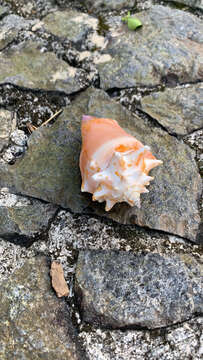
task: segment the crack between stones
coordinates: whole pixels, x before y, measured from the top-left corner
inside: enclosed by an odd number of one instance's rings
[[[9,11],[1,15],[0,16],[0,21],[4,19],[4,17],[8,16],[9,12]]]
[[[202,317],[202,316],[201,312],[200,314],[195,314],[192,316],[182,321],[174,323],[170,325],[161,327],[150,328],[134,325],[127,326],[121,327],[114,327],[116,328],[109,326],[100,326],[93,323],[94,324],[91,324],[87,322],[83,322],[83,319],[82,322],[81,330],[78,326],[79,330],[79,333],[85,331],[85,327],[88,326],[88,330],[87,332],[91,331],[91,328],[113,331],[120,331],[124,332],[129,330],[140,331],[147,331],[151,332],[156,331],[162,331],[166,330],[171,329],[174,327],[180,326],[185,323],[194,319],[197,319]],[[82,311],[80,310],[78,310],[80,315],[81,320],[82,318],[82,314],[81,316]],[[90,330],[89,328],[90,326]]]
[[[11,86],[16,89],[20,91],[27,92],[31,92],[41,94],[45,93],[49,95],[53,95],[55,94],[59,96],[61,95],[62,96],[68,97],[73,94],[77,93],[78,92],[74,92],[70,94],[69,94],[63,91],[57,90],[47,90],[39,88],[31,88],[20,86],[19,85],[8,82],[3,82],[5,83],[0,83],[0,89],[4,86]]]
[[[142,229],[144,229],[147,233],[149,235],[151,234],[148,232],[160,233],[158,234],[162,235],[174,236],[180,239],[185,241],[186,243],[188,242],[189,244],[194,246],[199,244],[194,242],[189,239],[173,233],[158,229],[153,229],[145,226],[141,226],[137,224],[123,224],[111,219],[106,217],[103,214],[102,216],[91,212],[91,210],[86,212],[86,208],[87,209],[88,209],[88,207],[84,208],[83,212],[77,215],[84,215],[90,218],[92,218],[106,220],[110,221],[112,224],[115,223],[125,227],[126,226],[136,227]],[[78,213],[73,212],[70,208],[64,208],[60,207],[60,209],[66,210],[70,212],[72,215],[76,215]]]
[[[201,83],[203,84],[202,80],[201,78],[193,81],[182,83],[176,83],[176,85],[174,86],[167,86],[165,83],[153,86],[145,86],[139,85],[134,87],[130,87],[116,88],[117,87],[106,89],[108,90],[103,90],[99,85],[99,89],[100,89],[106,92],[111,98],[116,97],[111,95],[115,92],[117,92],[119,97],[121,91],[133,91],[138,94],[139,94],[143,97],[150,95],[151,93],[158,92],[163,92],[166,90],[173,89],[177,89],[181,88],[185,86],[195,85]]]
[[[158,120],[151,116],[149,114],[142,110],[138,108],[136,109],[141,115],[142,118],[142,114],[146,116],[148,120],[152,123],[157,127],[158,127],[164,131],[168,133],[168,135],[169,135],[176,138],[178,140],[182,139],[182,136],[179,135],[175,133],[170,133],[163,125],[158,122]]]
[[[56,50],[52,47],[52,43],[57,42],[62,47],[64,52],[68,51],[67,50],[66,46],[63,44],[63,40],[53,34],[46,31],[44,31],[40,34],[33,31],[31,26],[29,29],[19,31],[16,37],[3,48],[0,51],[0,53],[6,50],[9,50],[14,43],[16,46],[21,44],[23,39],[19,38],[23,35],[24,32],[29,31],[34,35],[32,36],[36,36],[36,39],[30,39],[37,43],[37,40],[46,41],[48,45],[45,45],[47,51],[45,52],[49,52],[55,54],[58,59],[62,60],[70,66],[74,67],[83,71],[87,74],[89,73],[79,65],[79,60],[75,59],[74,58],[72,62],[63,56],[60,57]],[[80,53],[71,41],[68,40],[69,44],[69,49],[75,51],[77,54]],[[52,38],[47,40],[46,35],[50,37]]]
[[[186,137],[196,133],[198,131],[199,131],[203,130],[203,127],[199,127],[201,128],[198,128],[192,131],[185,135],[183,135],[182,139],[183,137],[183,141]]]
[[[6,50],[10,48],[10,46],[13,46],[11,45],[15,43],[15,39],[14,38],[11,42],[6,45],[5,46],[4,48],[0,49],[0,53],[1,53]]]
[[[49,219],[48,224],[46,228],[40,232],[39,232],[32,236],[25,235],[17,233],[1,235],[1,238],[9,242],[20,246],[28,249],[31,246],[36,242],[40,240],[42,241],[46,241],[48,237],[48,234],[52,224],[55,220],[57,216],[61,209],[59,205],[50,203],[38,198],[33,197],[12,191],[10,192],[16,195],[24,196],[29,199],[30,199],[38,200],[45,204],[50,204],[55,205],[57,209],[53,216]],[[20,233],[20,228],[18,224],[16,224],[19,231]]]
[[[195,85],[203,82],[201,81],[203,80],[197,80],[197,81],[185,83],[180,84],[175,87],[168,87],[164,86],[161,90],[159,85],[155,87],[150,88],[150,87],[143,91],[143,93],[142,94],[142,89],[138,90],[139,88],[125,88],[119,89],[117,88],[106,90],[106,92],[112,99],[113,97],[108,93],[112,91],[117,91],[120,93],[123,91],[127,90],[132,91],[134,90],[139,96],[144,97],[156,92],[164,92],[165,90],[172,89],[180,89],[180,86]],[[141,105],[137,104],[137,106],[135,103],[135,109],[138,113],[138,117],[139,116],[139,114],[142,119],[142,115],[146,116],[148,120],[154,124],[155,126],[160,128],[171,136],[175,137],[178,140],[184,140],[184,138],[194,133],[203,129],[203,127],[201,127],[189,133],[184,135],[180,135],[174,132],[169,132],[167,128],[161,124],[158,120],[150,115],[141,108]],[[133,113],[133,111],[128,109],[128,106],[129,105],[121,104],[123,103],[120,104],[129,110],[127,111],[129,111]],[[116,99],[116,101],[120,103],[120,99]],[[117,97],[121,95],[119,94],[119,95]],[[136,112],[135,115],[137,115]]]

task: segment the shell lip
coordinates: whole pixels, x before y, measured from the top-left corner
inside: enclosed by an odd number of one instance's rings
[[[92,116],[88,115],[83,115],[82,118],[83,123],[84,122],[88,121],[92,119]]]

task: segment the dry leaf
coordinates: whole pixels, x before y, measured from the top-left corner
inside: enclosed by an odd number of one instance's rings
[[[50,277],[51,275],[52,281],[52,286],[54,289],[58,297],[68,296],[69,294],[69,289],[64,278],[64,275],[62,265],[58,263],[55,261],[54,260],[51,264]]]

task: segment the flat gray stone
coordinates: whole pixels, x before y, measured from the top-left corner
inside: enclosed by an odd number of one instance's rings
[[[28,30],[36,23],[36,19],[35,21],[31,20],[25,20],[24,18],[17,15],[12,14],[5,17],[1,20],[0,21],[0,51],[13,41],[21,30]]]
[[[8,8],[4,6],[0,6],[0,17],[4,16],[8,11]]]
[[[96,13],[101,11],[102,10],[120,10],[124,8],[130,8],[136,5],[137,0],[86,0],[84,1],[85,0],[81,1],[82,5],[85,5],[89,11],[90,10],[96,12]]]
[[[4,147],[8,146],[10,136],[11,132],[15,130],[16,122],[14,117],[12,114],[12,112],[2,109],[0,109],[0,152],[2,151]]]
[[[60,359],[75,360],[86,357],[80,357],[79,352],[80,352],[74,332],[70,317],[67,311],[67,306],[65,302],[58,299],[51,288],[49,273],[49,263],[44,257],[30,259],[26,261],[24,266],[19,269],[5,281],[1,283],[0,296],[0,316],[1,320],[0,327],[0,358],[3,360],[21,359],[44,360],[62,360]]]
[[[20,147],[26,146],[28,138],[28,137],[23,130],[15,129],[17,130],[14,130],[11,134],[10,139],[15,145],[22,146]]]
[[[9,186],[12,191],[47,201],[70,209],[74,212],[94,213],[111,218],[121,223],[136,224],[154,229],[163,230],[184,237],[193,241],[197,241],[200,218],[198,207],[198,201],[202,188],[201,181],[194,158],[196,153],[187,146],[168,134],[160,128],[154,127],[151,123],[134,116],[119,104],[110,99],[103,91],[89,88],[78,96],[64,111],[53,125],[48,128],[43,127],[32,133],[28,143],[28,149],[23,158],[17,160],[13,166],[6,166],[0,163],[0,186]],[[109,212],[104,212],[104,205],[91,201],[91,196],[80,192],[81,180],[78,163],[81,145],[80,132],[81,116],[87,114],[116,119],[123,128],[145,144],[151,146],[152,153],[159,159],[163,160],[163,165],[151,171],[155,178],[148,188],[150,193],[141,195],[141,208],[131,207],[124,203],[118,204]]]
[[[73,42],[73,43],[77,43],[82,44],[89,32],[97,29],[98,21],[97,19],[87,14],[83,13],[73,10],[67,11],[59,11],[53,12],[49,14],[44,18],[43,17],[43,22],[45,30],[59,37],[65,38]]]
[[[193,8],[195,8],[203,10],[203,0],[177,0],[179,1],[175,0],[170,0],[168,1],[174,2],[178,4],[179,3],[185,5],[187,5]],[[169,0],[164,0],[167,1]]]
[[[31,41],[27,41],[16,48],[0,53],[0,83],[9,83],[34,89],[55,90],[67,92],[67,94],[75,92],[86,86],[86,74],[84,70],[79,69],[72,67],[62,60],[57,58],[55,54],[51,52],[41,52],[39,44]]]
[[[67,108],[62,117],[50,128],[42,128],[32,134],[28,143],[28,149],[21,161],[17,161],[9,170],[9,177],[15,189],[22,194],[29,195],[56,204],[60,205],[65,208],[70,208],[76,212],[81,212],[88,206],[89,200],[84,197],[80,191],[81,182],[78,165],[79,161],[80,145],[79,129],[80,121],[79,117],[77,121],[78,135],[70,128],[75,126],[72,120],[68,125],[68,122],[71,118],[71,108]],[[10,176],[13,176],[12,181]],[[28,158],[30,161],[28,164]]]
[[[138,86],[145,86],[149,87],[163,84],[163,80],[168,84],[192,82],[203,79],[203,25],[200,19],[193,15],[183,11],[156,5],[149,10],[135,14],[142,21],[143,26],[136,31],[129,30],[125,23],[123,24],[120,17],[120,23],[115,17],[115,25],[111,33],[112,36],[104,52],[109,56],[105,57],[96,64],[100,77],[100,85],[104,90],[115,88],[126,88]],[[109,21],[112,27],[114,23],[113,16]]]
[[[183,88],[167,89],[165,91],[152,93],[151,95],[143,97],[141,100],[141,106],[142,110],[154,118],[162,125],[167,129],[169,133],[183,135],[190,133],[203,127],[203,83],[195,85],[191,85],[188,87]]]
[[[202,276],[203,266],[190,255],[168,256],[164,256],[154,253],[150,253],[143,255],[136,255],[127,252],[107,251],[80,251],[76,268],[75,289],[82,314],[83,321],[98,325],[105,327],[122,328],[136,326],[152,329],[171,325],[188,319],[195,314],[201,314],[203,311]]]
[[[19,244],[21,238],[25,239],[25,237],[32,238],[41,233],[45,231],[48,227],[51,220],[54,216],[58,208],[57,206],[51,204],[47,204],[38,200],[29,198],[29,199],[22,196],[6,193],[0,192],[0,237],[10,240],[18,240]]]

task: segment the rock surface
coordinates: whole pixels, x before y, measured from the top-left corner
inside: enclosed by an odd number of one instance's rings
[[[28,145],[28,150],[23,158],[18,160],[11,168],[0,166],[0,185],[4,187],[8,184],[14,191],[60,205],[65,208],[69,208],[75,212],[82,212],[88,207],[87,211],[110,217],[118,222],[136,224],[173,233],[196,242],[200,220],[197,201],[201,191],[201,180],[194,159],[194,153],[189,147],[179,142],[176,138],[169,136],[166,132],[147,123],[138,117],[134,117],[120,105],[116,103],[100,90],[88,89],[76,98],[70,107],[67,107],[52,127],[48,128],[42,128],[34,132],[30,138]],[[80,193],[81,182],[78,164],[80,149],[80,123],[82,114],[88,114],[100,117],[110,117],[118,120],[121,126],[144,143],[150,146],[154,155],[163,161],[163,165],[153,171],[155,178],[148,194],[141,197],[141,210],[135,207],[131,208],[125,204],[118,204],[107,214],[103,206],[92,202],[90,196]]]
[[[81,212],[89,203],[85,198],[80,191],[80,176],[78,168],[78,164],[80,148],[79,125],[80,120],[72,117],[73,114],[71,108],[67,108],[63,115],[52,127],[48,128],[43,127],[32,134],[28,143],[28,150],[23,158],[15,163],[12,167],[8,168],[8,174],[4,173],[6,178],[6,183],[13,182],[14,188],[23,194],[29,195],[52,203],[59,204],[66,208],[70,208],[77,212]],[[72,129],[76,125],[78,134]],[[13,181],[11,178],[13,175]],[[4,179],[2,177],[0,181]]]
[[[21,44],[14,49],[10,49],[4,52],[0,53],[0,83],[9,83],[24,87],[35,89],[57,90],[66,92],[67,94],[78,91],[86,86],[86,76],[84,70],[75,68],[69,65],[64,61],[58,58],[54,53],[50,52],[42,53],[40,50],[40,43],[28,41]]]
[[[177,253],[196,257],[197,256],[201,257],[202,253],[201,247],[178,237],[161,232],[131,225],[124,225],[113,222],[108,219],[94,216],[73,214],[65,210],[60,210],[51,225],[48,234],[48,238],[46,242],[47,255],[60,262],[63,266],[65,277],[67,281],[69,278],[69,274],[75,274],[75,263],[77,258],[75,258],[75,250],[115,250],[130,251],[137,255],[142,255],[143,253],[158,253],[162,256],[172,257],[177,255]],[[36,248],[38,253],[44,252],[44,244],[39,241],[33,244],[31,248]]]
[[[4,16],[7,12],[8,10],[9,9],[5,7],[0,5],[0,17]]]
[[[4,147],[8,146],[10,136],[11,132],[15,130],[16,124],[15,118],[12,113],[12,112],[6,110],[0,109],[0,152],[2,151]]]
[[[11,14],[5,17],[1,20],[0,21],[0,50],[2,50],[16,38],[18,34],[21,30],[29,30],[36,22],[37,21],[30,20],[26,20],[20,16]]]
[[[46,30],[47,31],[59,37],[65,38],[71,41],[76,44],[81,45],[84,41],[90,31],[96,30],[98,23],[97,19],[84,13],[79,12],[74,10],[68,11],[57,11],[49,14],[43,19],[43,23]]]
[[[179,3],[185,5],[187,5],[193,8],[197,8],[203,10],[203,0],[177,0],[179,1],[175,0],[170,0],[168,1],[174,2],[178,4]],[[167,1],[169,0],[165,0]]]
[[[200,129],[202,130],[196,131],[185,137],[185,140],[187,144],[188,144],[196,150],[196,158],[200,173],[203,178],[203,129]]]
[[[41,17],[46,15],[47,13],[56,9],[57,4],[55,3],[59,1],[60,0],[54,1],[56,0],[28,0],[30,1],[24,0],[17,0],[19,1],[13,0],[3,0],[3,3],[9,6],[9,8],[13,13],[17,14],[26,18],[30,18],[37,17],[41,18]]]
[[[96,12],[98,12],[102,10],[120,10],[124,8],[130,8],[136,5],[137,0],[88,0],[82,1],[80,0],[88,9],[89,10]]]
[[[185,254],[196,257],[201,253],[200,247],[177,237],[133,226],[124,226],[104,219],[87,216],[74,215],[67,211],[61,210],[55,219],[53,224],[50,229],[48,239],[39,240],[33,243],[28,249],[3,240],[0,241],[0,279],[7,279],[15,269],[22,265],[26,258],[37,256],[42,253],[49,257],[62,263],[64,270],[66,280],[72,289],[71,274],[75,273],[75,248],[85,249],[116,249],[130,250],[137,254],[141,255],[143,251],[154,252],[171,257],[177,253]],[[172,360],[176,358],[183,360],[200,360],[202,356],[201,338],[202,324],[201,318],[195,318],[182,324],[160,330],[141,331],[135,330],[126,331],[94,329],[80,323],[80,317],[78,317],[78,323],[82,332],[79,336],[87,353],[88,360],[109,360],[113,359],[118,360],[134,359],[145,360],[148,352],[150,359],[156,357],[162,360]]]
[[[1,284],[0,309],[0,316],[1,320],[0,329],[1,336],[0,341],[0,356],[2,360],[11,359],[31,359],[36,360],[40,359],[49,360],[63,359],[72,360],[81,359],[78,348],[75,333],[67,310],[67,306],[64,302],[57,299],[50,286],[49,270],[49,266],[46,258],[40,257],[28,260],[23,267],[18,270],[7,280]]]
[[[5,192],[0,192],[0,237],[8,240],[17,242],[21,243],[24,238],[24,244],[29,243],[28,237],[30,239],[41,233],[46,230],[50,222],[54,216],[57,210],[57,206],[51,204],[47,204],[35,199],[27,198],[20,196],[13,195]]]
[[[165,82],[169,85],[179,83],[194,82],[202,79],[203,75],[202,59],[203,57],[203,47],[202,43],[203,37],[203,25],[196,17],[183,11],[157,5],[146,11],[135,14],[142,21],[143,25],[138,31],[130,31],[127,26],[115,18],[115,26],[112,25],[112,36],[104,52],[111,57],[96,65],[100,75],[100,84],[102,89],[125,88],[140,86],[145,86],[149,87],[159,85]]]
[[[202,282],[201,275],[203,268],[201,264],[189,255],[166,257],[155,253],[142,255],[135,255],[131,253],[110,251],[83,251],[79,253],[76,271],[75,289],[82,313],[83,321],[106,327],[119,328],[123,328],[131,326],[137,326],[151,329],[168,326],[175,323],[184,321],[188,319],[194,314],[201,314],[203,311]]]
[[[9,132],[9,126],[6,130],[7,134],[7,136],[10,135],[10,136],[7,141],[4,145],[2,153],[2,159],[6,162],[10,164],[13,164],[17,158],[21,157],[27,148],[27,142],[28,138],[24,131],[18,129],[14,129],[16,125],[16,118],[12,116],[12,129],[10,129],[15,131]]]
[[[142,110],[154,118],[162,125],[167,129],[169,133],[183,135],[185,135],[203,127],[203,83],[197,85],[193,85],[184,88],[168,89],[162,92],[155,92],[148,96],[143,97],[141,100],[141,106]]]
[[[198,173],[203,174],[203,132],[201,128],[201,82],[203,77],[202,60],[202,0],[165,1],[161,0],[0,0],[0,187],[5,186],[18,195],[8,193],[8,189],[0,190],[0,280],[1,284],[0,305],[0,359],[5,360],[34,359],[67,359],[90,360],[152,360],[201,360],[203,355],[202,320],[198,314],[203,302],[200,295],[201,246],[181,238],[177,234],[195,242],[203,241],[203,232],[199,226],[202,208],[201,199],[201,183]],[[122,126],[145,144],[150,145],[153,153],[165,163],[151,173],[156,178],[149,187],[149,194],[141,196],[141,210],[120,204],[109,213],[105,213],[103,204],[92,203],[90,194],[81,194],[78,161],[80,149],[80,121],[83,114],[112,117],[118,120]],[[94,317],[94,309],[101,309],[97,326],[83,322],[79,312],[74,291],[75,269],[79,251],[87,250],[90,257],[81,278],[88,276],[97,289],[105,285],[105,291],[93,294],[94,286],[90,286],[89,296],[96,299],[90,309],[90,316]],[[38,254],[63,265],[65,281],[70,291],[65,303],[57,298],[51,286],[49,274],[50,264]],[[144,27],[131,32],[121,19],[129,10],[142,20]],[[171,325],[153,330],[137,330],[138,322],[132,325],[136,330],[127,328],[135,307],[137,314],[136,320],[149,327]],[[102,91],[93,88],[79,94],[75,93],[91,85],[112,90],[108,93],[117,100],[117,104]],[[123,331],[98,329],[98,322],[107,324],[110,318],[111,327],[123,326]],[[64,112],[44,127],[39,126],[65,106]],[[77,332],[86,352],[82,353],[71,320],[77,327]],[[107,317],[103,316],[100,305],[103,300],[107,306]],[[100,255],[98,261],[93,261],[95,251]],[[128,302],[130,310],[126,317],[126,306]],[[109,261],[102,261],[105,253]],[[127,112],[118,102],[128,107]],[[130,297],[139,289],[138,296]],[[33,126],[40,127],[35,132]]]
[[[127,360],[147,360],[151,359],[170,360],[201,360],[203,352],[202,342],[203,318],[187,321],[183,324],[160,330],[147,330],[137,331],[130,330],[126,331],[110,330],[93,329],[90,331],[82,331],[79,335],[88,354],[89,360]]]

